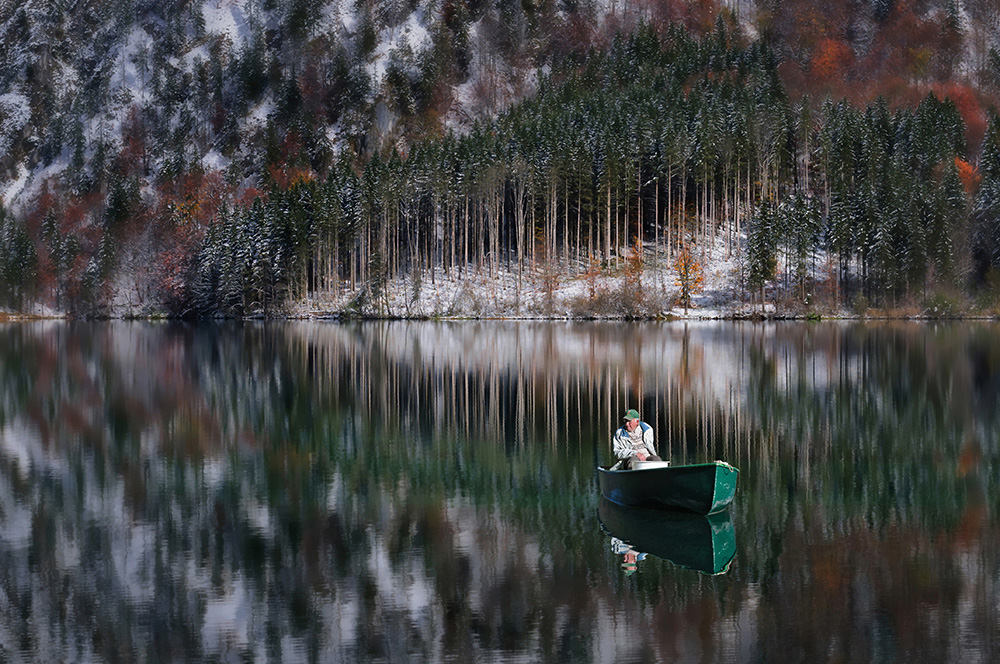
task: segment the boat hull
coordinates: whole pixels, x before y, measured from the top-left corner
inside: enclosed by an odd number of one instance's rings
[[[598,509],[598,515],[603,531],[629,544],[634,550],[655,556],[685,568],[712,575],[726,573],[736,552],[734,528],[728,510],[708,515],[701,515],[679,510],[657,510],[624,506],[602,497]]]
[[[716,461],[711,463],[633,470],[611,470],[599,467],[598,476],[601,493],[609,500],[622,505],[658,509],[683,509],[699,514],[710,514],[726,509],[734,497],[739,470],[724,462]]]

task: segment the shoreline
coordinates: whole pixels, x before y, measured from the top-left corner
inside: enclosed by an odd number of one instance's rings
[[[719,321],[738,322],[806,322],[1000,322],[1000,314],[975,314],[940,316],[924,314],[895,314],[880,312],[862,315],[854,314],[838,314],[832,315],[783,313],[779,312],[753,313],[688,315],[668,313],[650,316],[620,315],[486,315],[480,316],[464,314],[448,315],[392,315],[360,314],[351,312],[318,311],[309,313],[292,313],[275,315],[223,316],[204,317],[172,316],[167,314],[78,316],[70,313],[56,314],[42,314],[11,312],[0,312],[0,323],[59,321],[68,322],[126,321],[145,322],[281,322],[304,321],[371,322],[381,321],[474,322],[651,322],[671,323]]]

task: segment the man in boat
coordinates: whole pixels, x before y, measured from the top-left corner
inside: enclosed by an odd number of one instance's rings
[[[640,420],[638,412],[634,409],[629,409],[624,416],[624,424],[614,434],[612,443],[614,453],[621,461],[617,467],[631,467],[632,460],[647,461],[645,460],[658,461],[662,460],[656,453],[654,442],[654,434],[651,426]]]

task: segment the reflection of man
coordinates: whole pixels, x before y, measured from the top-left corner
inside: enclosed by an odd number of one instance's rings
[[[625,423],[614,434],[612,443],[614,453],[620,459],[628,461],[621,465],[630,466],[633,460],[646,461],[646,460],[661,461],[660,457],[656,455],[654,444],[654,434],[651,426],[640,420],[638,412],[633,409],[629,409],[624,416]]]
[[[611,544],[613,552],[624,557],[621,566],[624,571],[626,576],[630,576],[637,571],[637,564],[645,558],[646,554],[638,552],[629,545],[616,537],[611,537]]]

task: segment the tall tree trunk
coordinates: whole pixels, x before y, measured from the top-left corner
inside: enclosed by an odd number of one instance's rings
[[[581,247],[582,208],[582,187],[577,182],[577,208],[576,223],[575,246],[575,258],[579,264],[582,264]]]
[[[605,256],[606,260],[610,265],[611,257],[611,189],[610,174],[608,180],[606,194],[606,214],[605,237]]]
[[[568,177],[563,180],[564,190],[563,200],[564,222],[562,235],[563,241],[563,249],[561,261],[565,261],[565,264],[568,268],[570,264],[569,241],[569,198]]]
[[[666,215],[666,258],[668,265],[672,260],[673,255],[672,246],[672,230],[674,210],[673,206],[672,183],[672,163],[668,163],[666,189],[667,196]]]
[[[660,181],[658,168],[654,182],[654,213],[653,217],[654,233],[654,257],[658,259],[660,246],[659,243],[660,228],[659,211]]]
[[[643,220],[642,181],[642,170],[641,159],[637,163],[637,238],[637,245],[642,252],[643,242]]]

